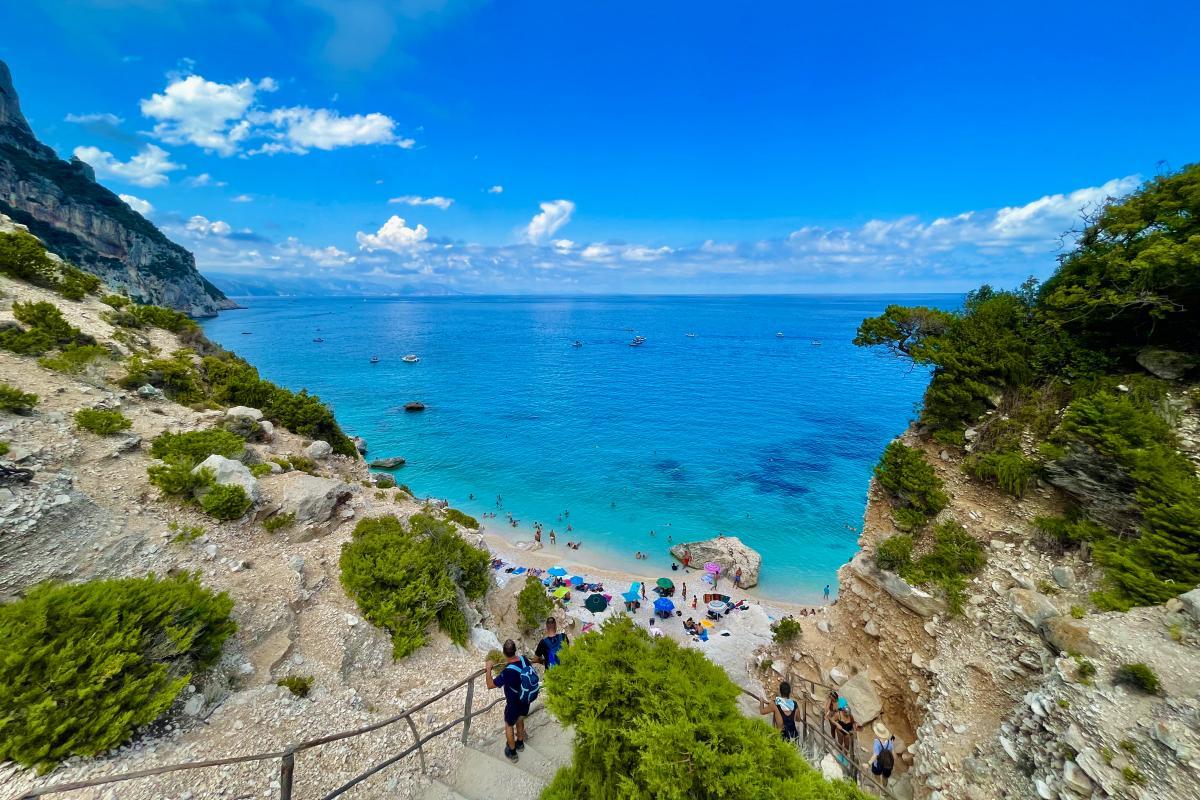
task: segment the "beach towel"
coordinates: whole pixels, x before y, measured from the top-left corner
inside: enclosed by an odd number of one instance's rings
[[[522,566],[517,568],[513,570],[513,574],[519,575],[525,573],[527,570],[527,568]]]

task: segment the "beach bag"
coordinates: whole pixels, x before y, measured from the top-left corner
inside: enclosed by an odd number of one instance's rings
[[[536,700],[540,691],[540,679],[537,673],[523,656],[520,662],[510,664],[505,668],[514,670],[519,678],[518,697],[521,703],[529,704]]]
[[[876,759],[876,763],[882,772],[891,772],[894,767],[894,757],[890,743],[881,743],[881,749],[879,754]]]
[[[558,654],[563,642],[563,634],[557,634],[552,637],[546,637],[542,640],[545,645],[546,655],[546,664],[547,668],[559,665]]]

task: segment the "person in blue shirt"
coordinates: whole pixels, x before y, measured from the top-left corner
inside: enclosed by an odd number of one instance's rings
[[[564,633],[557,633],[557,625],[555,617],[548,617],[545,624],[545,635],[539,642],[535,650],[535,660],[549,669],[559,664],[560,652],[563,647],[569,644],[569,637]]]
[[[490,659],[485,661],[485,676],[488,689],[503,688],[505,695],[504,717],[506,741],[504,755],[513,762],[518,762],[518,751],[523,750],[526,736],[524,721],[530,710],[529,705],[536,696],[537,678],[532,666],[523,656],[518,656],[516,645],[511,638],[503,643],[503,653],[506,659],[504,666],[497,675],[493,673],[495,665]],[[523,685],[523,678],[527,673],[533,673],[533,697],[529,696]]]
[[[824,598],[827,602],[830,597],[830,585],[826,584],[824,588]]]

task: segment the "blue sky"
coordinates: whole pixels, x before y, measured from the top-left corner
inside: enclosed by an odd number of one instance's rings
[[[1196,160],[1200,133],[1200,71],[1191,32],[1200,28],[1200,10],[1191,4],[1066,3],[920,4],[459,2],[455,0],[307,0],[298,3],[179,0],[79,0],[8,4],[0,44],[35,132],[65,157],[77,152],[115,190],[195,253],[203,271],[258,281],[382,290],[405,284],[477,292],[958,291],[987,280],[1006,285],[1052,269],[1062,233],[1075,225],[1081,209],[1136,186],[1139,178]]]

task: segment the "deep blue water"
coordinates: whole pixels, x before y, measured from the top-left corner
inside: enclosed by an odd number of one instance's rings
[[[762,593],[784,599],[812,598],[854,551],[871,470],[885,444],[905,428],[928,380],[926,373],[851,344],[858,323],[893,302],[955,306],[957,296],[902,296],[521,298],[257,298],[241,300],[247,307],[204,323],[209,336],[251,361],[265,377],[295,389],[305,387],[332,405],[344,429],[367,439],[371,458],[400,455],[409,460],[396,474],[418,494],[443,497],[472,514],[494,509],[498,493],[504,497],[497,528],[511,511],[527,539],[534,520],[559,531],[559,548],[569,538],[584,541],[579,555],[630,563],[636,549],[651,554],[642,571],[667,568],[667,536],[679,541],[725,534],[738,536],[763,554]],[[401,406],[415,399],[429,406],[424,413],[406,413]],[[643,347],[627,346],[635,332],[648,338]],[[409,351],[422,358],[416,365],[400,361]]]

